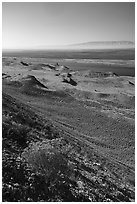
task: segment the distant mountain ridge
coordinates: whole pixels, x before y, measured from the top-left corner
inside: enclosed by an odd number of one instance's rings
[[[90,41],[88,42],[80,43],[74,44],[71,45],[79,45],[92,44],[134,44],[134,42],[130,41]]]
[[[81,50],[85,49],[84,50],[101,49],[135,49],[135,42],[129,41],[91,41],[89,42],[80,43],[65,45],[60,45],[53,46],[47,45],[36,46],[28,48],[12,49],[2,49],[3,53],[6,52],[13,52],[17,50],[19,51],[30,50]]]
[[[135,48],[135,43],[131,41],[90,41],[92,42],[87,42],[83,43],[75,44],[68,45],[67,47],[74,49],[122,49],[122,48],[124,49]]]

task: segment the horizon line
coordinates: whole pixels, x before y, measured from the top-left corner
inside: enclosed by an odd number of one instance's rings
[[[21,51],[26,50],[43,50],[52,49],[50,50],[55,49],[70,49],[71,46],[74,46],[85,45],[89,43],[91,44],[94,43],[92,44],[97,43],[97,44],[100,43],[131,43],[135,45],[135,41],[127,40],[113,40],[109,41],[111,40],[108,41],[104,40],[106,41],[99,40],[101,41],[89,41],[78,43],[69,44],[61,45],[38,45],[31,47],[26,47],[22,48],[24,47],[16,48],[2,48],[2,51],[7,50],[23,50]],[[89,49],[96,49],[94,48],[86,48]],[[72,49],[74,49],[73,47]],[[85,49],[84,47],[83,49]]]

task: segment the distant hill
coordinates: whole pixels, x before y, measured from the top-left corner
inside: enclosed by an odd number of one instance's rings
[[[67,46],[67,48],[72,49],[130,49],[135,48],[135,46],[134,42],[130,41],[95,41],[91,42],[87,42],[78,44],[74,44]]]
[[[30,51],[35,50],[33,51],[40,50],[81,50],[86,49],[84,50],[101,49],[134,49],[135,47],[135,43],[131,41],[90,41],[92,42],[87,42],[75,44],[55,46],[49,46],[43,45],[31,47],[26,49],[27,48],[21,49],[4,49],[2,50],[3,54],[7,53],[22,52],[26,51]]]

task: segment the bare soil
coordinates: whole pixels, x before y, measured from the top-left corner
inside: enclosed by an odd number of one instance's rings
[[[134,77],[126,76],[118,76],[114,73],[108,72],[75,71],[70,68],[66,73],[66,68],[56,69],[56,63],[49,63],[45,60],[28,58],[18,58],[8,57],[3,59],[3,166],[3,201],[85,201],[92,201],[96,202],[113,201],[123,202],[134,201],[135,197],[135,180],[134,176],[135,168],[135,126],[134,122],[135,108],[135,81]],[[60,169],[56,171],[49,171],[46,175],[47,168],[51,169],[61,168],[55,161],[59,160],[56,158],[61,158],[64,171],[61,173]],[[64,75],[76,82],[75,86],[70,83],[63,83]],[[17,171],[18,161],[20,166],[18,179],[15,176]],[[21,180],[22,176],[26,178],[22,184]],[[40,166],[36,165],[36,161],[40,161]],[[47,158],[49,165],[44,162]],[[39,185],[43,186],[37,191]],[[7,165],[11,160],[11,166]],[[23,188],[24,194],[21,193]],[[29,197],[29,191],[31,192]]]

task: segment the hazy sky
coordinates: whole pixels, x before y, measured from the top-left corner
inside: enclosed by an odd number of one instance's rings
[[[47,45],[61,45],[79,43],[90,41],[102,41],[123,40],[134,41],[135,35],[135,4],[132,2],[113,2],[102,2],[74,3],[68,2],[62,3],[52,3],[45,2],[39,3],[33,2],[29,3],[4,2],[2,5],[2,36],[3,48],[34,48],[38,46],[43,47]]]

